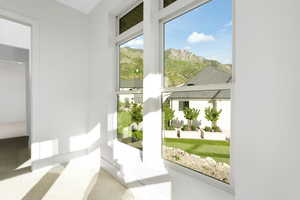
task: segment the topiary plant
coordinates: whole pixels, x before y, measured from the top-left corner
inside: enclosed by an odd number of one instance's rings
[[[211,122],[211,130],[215,132],[221,132],[221,130],[217,125],[217,121],[219,120],[220,116],[221,112],[222,114],[222,109],[218,110],[216,109],[218,108],[212,107],[207,107],[205,110],[205,117],[207,120]]]
[[[193,120],[197,120],[198,117],[200,113],[200,110],[199,109],[191,108],[186,108],[185,110],[184,108],[184,112],[183,110],[185,118],[188,120],[188,129],[191,130],[192,122]]]

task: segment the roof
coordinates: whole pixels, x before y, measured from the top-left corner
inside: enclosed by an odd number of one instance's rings
[[[215,84],[230,83],[232,78],[232,77],[231,73],[223,71],[222,70],[215,67],[206,67],[201,71],[194,77],[184,84],[184,86],[193,86],[202,85]],[[211,99],[219,99],[217,100],[226,99],[231,99],[231,94],[230,90],[212,90],[208,91],[204,91],[182,92],[175,92],[171,94],[169,98],[174,99],[206,99],[204,100]]]
[[[232,77],[231,73],[225,72],[215,67],[206,67],[195,76],[186,83],[185,86],[194,85],[198,85],[217,84],[228,83],[231,81],[231,77]]]

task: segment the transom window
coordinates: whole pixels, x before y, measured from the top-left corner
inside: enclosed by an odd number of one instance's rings
[[[164,8],[170,5],[176,1],[178,0],[163,0],[163,6]]]
[[[119,22],[119,34],[121,34],[126,31],[133,27],[139,23],[143,21],[143,2],[141,3],[132,9],[126,14],[124,16],[120,17]]]

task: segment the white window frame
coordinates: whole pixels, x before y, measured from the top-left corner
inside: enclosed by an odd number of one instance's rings
[[[132,27],[124,32],[120,34],[119,33],[119,20],[134,8],[144,1],[138,0],[132,4],[123,11],[121,11],[121,14],[116,17],[115,26],[116,24],[115,31],[115,37],[114,42],[116,54],[116,72],[116,92],[115,90],[116,98],[117,102],[118,100],[120,95],[133,94],[143,94],[143,88],[128,90],[121,90],[120,85],[120,46],[125,43],[138,37],[143,35],[143,22],[141,22]],[[139,151],[140,152],[141,150],[135,148],[130,146],[131,145],[124,144],[131,148],[135,151]],[[115,139],[119,142],[117,138],[117,130],[115,130],[113,138]],[[116,119],[116,125],[117,123],[117,116]],[[118,101],[117,104],[118,106]]]
[[[164,40],[165,42],[164,24],[201,6],[214,0],[178,0],[171,4],[165,8],[163,8],[163,0],[160,0],[160,9],[157,15],[157,20],[159,21],[160,35],[160,67],[162,75],[162,79],[161,94],[171,92],[194,91],[220,90],[228,90],[228,89],[232,92],[232,86],[234,82],[234,62],[232,68],[233,73],[232,83],[216,84],[212,84],[192,86],[172,87],[165,87],[164,64],[164,51],[165,49]],[[165,165],[170,168],[174,169],[182,173],[196,177],[218,188],[230,193],[234,193],[234,188],[232,174],[232,166],[231,164],[230,180],[230,184],[227,184],[201,173],[180,165],[167,160],[164,160]],[[231,145],[230,146],[230,155],[231,153]]]

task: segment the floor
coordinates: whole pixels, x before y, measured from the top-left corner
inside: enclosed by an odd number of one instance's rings
[[[26,137],[19,138],[0,140],[0,189],[1,199],[10,200],[60,200],[64,199],[81,200],[102,200],[134,200],[136,199],[129,189],[122,185],[108,173],[105,170],[93,167],[88,163],[95,158],[93,155],[72,160],[71,162],[49,167],[43,168],[32,172],[30,166],[30,152],[28,148],[28,138]],[[97,156],[100,154],[94,154]]]
[[[28,167],[23,167],[21,171],[16,170],[17,168],[25,163],[30,160],[30,152],[28,146],[28,137],[20,137],[18,138],[8,139],[4,139],[0,140],[0,181],[10,176],[14,176],[18,173],[26,172],[30,170],[30,168]]]

